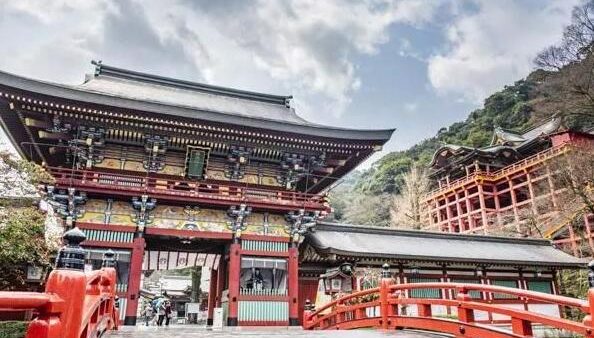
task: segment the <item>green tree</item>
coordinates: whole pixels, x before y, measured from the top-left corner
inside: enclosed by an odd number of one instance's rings
[[[45,237],[45,216],[37,207],[35,203],[39,198],[36,192],[36,185],[42,183],[51,183],[53,179],[40,167],[30,162],[16,159],[10,153],[0,153],[0,204],[0,290],[17,290],[26,288],[26,270],[28,265],[49,269],[49,259],[51,252]]]
[[[9,207],[0,211],[0,216],[3,220],[0,224],[0,290],[10,290],[21,289],[26,286],[26,267],[29,265],[40,267],[45,269],[49,268],[49,263],[50,251],[46,243],[44,234],[45,230],[45,215],[40,212],[36,207]]]

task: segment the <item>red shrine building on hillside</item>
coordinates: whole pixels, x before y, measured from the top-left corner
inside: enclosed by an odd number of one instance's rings
[[[582,268],[582,262],[552,247],[548,241],[377,229],[325,223],[321,220],[331,211],[325,196],[329,188],[388,141],[394,130],[356,130],[317,125],[299,118],[291,104],[291,97],[251,92],[190,82],[112,67],[99,63],[83,84],[72,86],[44,82],[0,72],[0,119],[4,130],[22,157],[43,165],[56,181],[43,187],[43,194],[63,220],[65,228],[76,226],[84,232],[87,265],[99,268],[103,253],[110,249],[116,252],[121,321],[135,325],[139,305],[141,274],[146,271],[205,266],[211,270],[207,317],[212,324],[214,307],[222,307],[226,325],[298,325],[306,299],[317,300],[374,285],[361,271],[388,263],[399,282],[446,281],[461,280],[556,293],[555,275],[558,268]],[[502,299],[487,293],[474,295],[478,299],[540,308],[543,304],[528,304],[518,299]],[[420,296],[449,298],[453,295],[420,289]],[[558,313],[556,306],[541,310]],[[454,311],[443,307],[444,315]]]
[[[544,225],[542,231],[545,238],[554,240],[556,246],[578,257],[588,257],[594,254],[594,215],[588,213],[583,205],[568,206],[563,204],[569,191],[558,179],[559,171],[563,170],[556,160],[572,151],[572,147],[594,147],[594,133],[590,131],[575,131],[564,128],[559,117],[548,121],[531,129],[518,133],[496,128],[490,146],[477,148],[455,145],[444,145],[435,152],[431,165],[431,176],[437,184],[436,189],[429,193],[424,202],[426,229],[453,233],[486,234],[505,227],[520,234],[526,231],[522,224],[530,221]],[[572,222],[576,215],[584,220],[576,223]],[[580,237],[577,232],[585,234]]]

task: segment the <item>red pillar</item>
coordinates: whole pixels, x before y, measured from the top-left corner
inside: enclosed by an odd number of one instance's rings
[[[207,322],[208,327],[213,325],[213,320],[214,308],[216,307],[217,291],[218,274],[218,270],[210,269],[210,281],[208,297]]]
[[[389,318],[392,314],[390,310],[391,305],[389,303],[389,288],[392,283],[392,279],[389,275],[389,269],[384,269],[382,278],[380,282],[379,298],[380,304],[380,312],[381,318],[380,326],[383,330],[387,330],[390,324]]]
[[[217,272],[216,292],[216,296],[215,301],[216,307],[221,307],[222,305],[222,295],[224,288],[225,290],[225,285],[227,266],[226,260],[225,260],[223,256],[220,261],[219,268]]]
[[[569,236],[571,248],[574,256],[578,257],[582,257],[578,249],[578,240],[576,235],[575,234],[574,229],[572,224],[571,223],[567,225],[569,233]]]
[[[299,316],[298,291],[299,287],[298,278],[298,248],[296,243],[291,243],[291,247],[289,248],[288,269],[288,285],[289,307],[289,325],[294,326],[299,326]]]
[[[485,197],[484,192],[483,185],[484,184],[480,183],[478,185],[479,201],[481,212],[481,217],[483,229],[483,233],[485,233],[486,234],[488,230],[487,229],[488,223],[486,211]]]
[[[239,293],[240,263],[241,259],[240,252],[240,243],[234,243],[230,245],[229,254],[229,269],[228,273],[229,299],[229,307],[228,318],[227,322],[228,326],[238,326],[238,299]]]
[[[143,259],[145,244],[145,239],[142,237],[136,237],[133,242],[133,246],[130,264],[129,276],[127,294],[127,303],[125,313],[124,325],[136,325],[136,319],[140,287]]]

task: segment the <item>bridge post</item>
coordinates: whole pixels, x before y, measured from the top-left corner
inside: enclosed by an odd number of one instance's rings
[[[464,307],[464,302],[472,301],[471,297],[468,293],[467,289],[461,286],[458,291],[456,298],[459,302],[457,307],[458,317],[461,322],[468,323],[474,322],[474,313],[473,309],[471,309]]]
[[[310,323],[311,323],[313,319],[311,316],[315,311],[315,305],[311,303],[310,299],[306,299],[304,307],[304,311],[303,320],[302,326],[306,329],[310,329]]]
[[[589,288],[587,296],[589,307],[589,314],[584,317],[583,321],[583,325],[594,328],[594,322],[593,318],[594,314],[594,260],[588,264],[588,280]]]
[[[84,302],[86,293],[87,279],[84,270],[85,251],[80,247],[80,243],[86,239],[85,234],[79,229],[75,227],[64,234],[63,239],[66,245],[59,251],[56,260],[56,269],[49,274],[45,292],[51,294],[55,294],[65,301],[65,309],[61,316],[62,328],[63,331],[61,337],[66,338],[78,338],[84,310]]]
[[[533,334],[532,323],[529,321],[517,318],[511,318],[512,326],[512,332],[515,334],[522,336],[532,336]]]
[[[380,286],[380,310],[381,320],[380,324],[382,329],[387,330],[389,326],[390,305],[389,302],[389,289],[392,282],[389,263],[388,265],[387,263],[382,266],[382,276]]]

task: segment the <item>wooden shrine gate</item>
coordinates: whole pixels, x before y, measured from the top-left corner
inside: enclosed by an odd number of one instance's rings
[[[594,311],[594,262],[589,265],[590,270],[589,274],[590,288],[587,300],[583,300],[531,291],[505,287],[480,284],[446,283],[421,283],[393,284],[386,268],[379,287],[365,290],[344,296],[317,309],[308,308],[304,312],[303,328],[309,330],[327,330],[369,328],[388,329],[409,328],[426,330],[454,335],[458,337],[489,338],[520,337],[533,337],[533,324],[539,324],[548,328],[561,330],[587,337],[594,337],[594,323],[591,318]],[[486,292],[518,298],[525,301],[536,301],[566,307],[574,308],[585,314],[584,320],[579,322],[527,310],[515,309],[504,305],[475,300],[471,297],[470,291]],[[443,292],[453,291],[454,299],[419,298],[411,297],[411,290],[431,289]],[[457,309],[457,316],[441,316],[432,314],[432,306],[449,306]],[[475,310],[500,318],[506,318],[495,325],[488,321],[478,320],[475,316]],[[416,307],[415,315],[406,314],[411,307]]]

